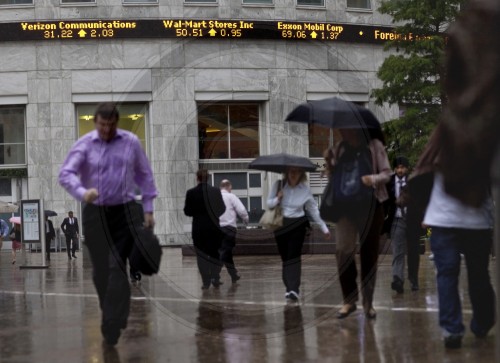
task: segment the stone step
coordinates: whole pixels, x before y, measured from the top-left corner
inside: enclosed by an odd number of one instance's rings
[[[267,255],[278,254],[278,252],[272,231],[259,228],[251,229],[238,229],[235,248],[232,253],[235,255]],[[321,231],[315,226],[306,238],[304,244],[302,254],[334,254],[336,249],[335,234],[333,229],[331,229],[332,235],[330,240],[326,240]],[[380,254],[391,254],[390,242],[384,234],[380,240]],[[182,246],[182,252],[183,256],[194,256],[195,252],[192,244]],[[425,251],[425,249],[421,253]]]

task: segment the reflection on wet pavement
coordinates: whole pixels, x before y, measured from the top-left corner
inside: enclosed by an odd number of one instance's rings
[[[303,255],[302,297],[298,303],[287,303],[284,298],[279,256],[235,256],[242,279],[234,285],[224,270],[222,277],[224,284],[218,289],[201,290],[201,284],[194,257],[182,257],[180,248],[165,248],[160,275],[143,278],[141,283],[132,287],[133,298],[128,326],[115,348],[107,347],[103,342],[100,330],[100,314],[97,297],[92,283],[90,267],[86,258],[68,261],[64,253],[51,254],[52,264],[48,269],[23,269],[11,264],[9,251],[0,251],[0,362],[93,362],[142,362],[351,362],[494,362],[495,339],[493,330],[486,339],[478,340],[467,330],[462,349],[455,351],[445,351],[438,326],[435,274],[432,262],[423,257],[421,264],[421,290],[397,295],[390,289],[391,275],[391,255],[381,256],[374,303],[377,314],[376,321],[368,321],[359,309],[346,319],[337,320],[334,315],[343,300],[336,274],[335,258],[331,255]],[[471,314],[465,280],[461,281],[465,326],[470,322]],[[37,264],[41,254],[27,253],[26,264]]]

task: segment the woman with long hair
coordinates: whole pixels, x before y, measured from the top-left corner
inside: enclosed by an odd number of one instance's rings
[[[382,204],[388,197],[385,185],[390,179],[391,169],[387,154],[383,143],[380,138],[367,137],[362,129],[339,129],[342,139],[333,150],[325,153],[327,164],[333,178],[344,180],[354,178],[350,181],[351,187],[357,183],[360,191],[349,199],[334,204],[336,228],[336,256],[338,271],[343,297],[343,305],[337,313],[337,318],[343,319],[356,310],[356,303],[358,299],[357,271],[355,259],[358,239],[361,268],[361,287],[364,313],[367,318],[373,319],[377,316],[373,306],[373,298],[376,276],[379,251],[379,239],[384,220],[384,216]],[[360,155],[363,155],[365,167],[361,168],[354,174],[352,167],[354,159],[361,163]],[[339,176],[346,165],[344,176]],[[349,188],[347,184],[338,188]],[[361,189],[364,194],[360,199]],[[345,176],[349,171],[351,176]]]
[[[275,208],[279,203],[283,212],[283,226],[277,229],[274,233],[278,249],[282,262],[282,278],[286,288],[285,298],[296,302],[299,298],[299,289],[301,281],[301,253],[309,223],[308,217],[318,224],[328,240],[330,237],[330,232],[324,221],[320,217],[317,203],[314,199],[310,190],[306,183],[307,179],[305,171],[303,169],[295,167],[288,167],[283,180],[279,180],[274,183],[270,192],[267,202],[268,208]]]

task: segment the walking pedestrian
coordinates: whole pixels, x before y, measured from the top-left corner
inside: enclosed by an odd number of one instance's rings
[[[150,164],[137,136],[130,132],[118,128],[119,114],[115,103],[103,103],[98,105],[94,117],[94,130],[80,138],[70,150],[61,168],[59,175],[59,182],[76,200],[86,202],[82,215],[83,228],[93,270],[93,281],[97,291],[102,314],[101,331],[106,343],[111,346],[116,345],[121,334],[121,330],[126,328],[129,313],[131,292],[127,274],[126,262],[134,243],[134,232],[142,224],[147,228],[153,228],[155,222],[153,214],[153,201],[157,193]],[[135,201],[138,188],[142,195],[142,206]]]
[[[16,264],[16,260],[17,250],[21,250],[22,246],[21,239],[21,231],[20,224],[14,223],[10,232],[9,236],[11,240],[12,245],[11,248],[12,260],[12,264]]]
[[[243,223],[248,224],[249,220],[248,212],[242,202],[236,195],[232,194],[232,185],[230,181],[225,179],[220,182],[220,187],[225,206],[226,208],[224,214],[221,215],[219,219],[220,225],[223,235],[220,251],[220,258],[227,270],[233,283],[236,283],[241,278],[236,268],[233,257],[233,251],[236,242],[237,224],[237,217],[242,219]]]
[[[300,297],[301,271],[301,256],[307,230],[310,226],[308,217],[320,226],[321,230],[328,240],[330,237],[330,232],[324,221],[320,217],[317,203],[313,197],[309,187],[306,185],[307,177],[304,169],[296,167],[288,167],[283,180],[277,180],[273,185],[270,191],[267,203],[268,208],[274,208],[278,205],[281,205],[283,216],[283,226],[275,230],[274,233],[282,263],[282,279],[286,289],[285,298],[296,302]]]
[[[222,234],[220,227],[219,218],[225,211],[225,207],[221,192],[219,189],[208,184],[209,174],[206,169],[201,169],[196,172],[197,186],[187,191],[185,201],[184,212],[186,216],[192,217],[192,233],[193,243],[196,251],[197,263],[202,280],[202,289],[206,290],[212,284],[216,289],[221,285],[220,276],[222,265],[219,254],[222,240]]]
[[[47,261],[51,262],[50,261],[50,255],[51,241],[56,238],[54,237],[56,236],[54,227],[52,222],[47,215],[46,217],[45,215],[45,237],[46,251],[46,255]]]
[[[343,297],[343,305],[337,313],[337,318],[342,319],[346,317],[356,310],[356,303],[358,299],[357,269],[355,259],[358,238],[361,264],[361,285],[364,313],[367,318],[372,319],[376,318],[376,312],[373,307],[373,298],[375,286],[379,251],[379,241],[384,219],[382,204],[388,197],[386,187],[391,175],[391,170],[386,151],[382,141],[377,138],[366,139],[362,129],[339,129],[342,139],[332,152],[327,152],[327,166],[339,175],[339,189],[345,190],[356,190],[354,194],[337,205],[336,232],[336,256],[339,276]],[[345,182],[349,185],[343,185],[341,181]],[[359,166],[353,169],[354,164]],[[339,174],[344,172],[344,177]]]
[[[407,252],[406,223],[406,207],[402,205],[400,197],[403,189],[406,186],[409,163],[408,159],[403,156],[399,156],[393,161],[394,173],[386,187],[390,198],[384,203],[387,208],[387,217],[386,222],[390,227],[390,239],[393,257],[392,264],[392,271],[393,279],[391,285],[392,290],[400,294],[404,292],[404,280],[405,259]]]
[[[68,255],[68,259],[71,260],[72,256],[76,260],[76,251],[78,247],[79,233],[79,228],[78,219],[73,215],[73,211],[68,211],[68,217],[64,218],[64,219],[61,225],[61,229],[65,235],[66,241],[66,250]]]
[[[0,219],[0,251],[2,248],[4,239],[8,237],[10,232],[9,233],[10,228],[6,221],[2,219]]]

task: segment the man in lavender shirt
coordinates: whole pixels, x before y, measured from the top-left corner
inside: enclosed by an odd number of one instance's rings
[[[113,346],[118,342],[121,332],[126,326],[129,313],[131,292],[127,276],[126,261],[132,249],[136,229],[142,224],[147,228],[154,228],[153,201],[157,193],[150,164],[138,139],[133,133],[117,128],[119,113],[114,103],[101,103],[97,108],[94,117],[95,130],[83,136],[73,145],[62,166],[59,175],[59,183],[76,199],[85,203],[82,214],[83,232],[93,268],[93,281],[97,291],[102,312],[101,331],[107,344]],[[142,206],[135,201],[137,187],[142,192]]]

